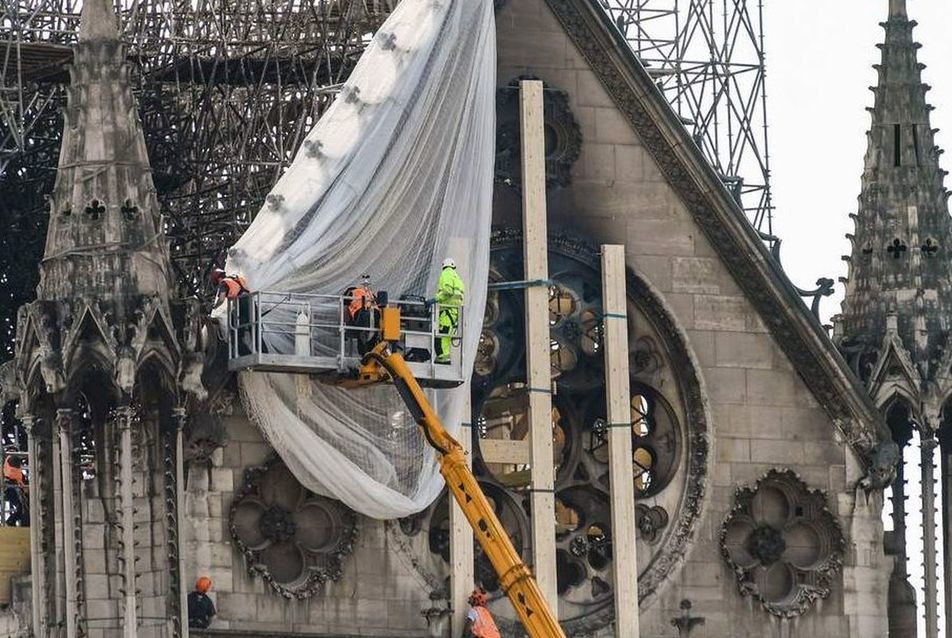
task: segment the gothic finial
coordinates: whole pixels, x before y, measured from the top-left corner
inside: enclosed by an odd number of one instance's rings
[[[907,18],[906,4],[906,0],[889,0],[889,17],[892,18],[894,17]]]
[[[114,41],[119,39],[116,16],[111,0],[86,0],[83,4],[81,15],[79,35],[79,42],[108,41]]]

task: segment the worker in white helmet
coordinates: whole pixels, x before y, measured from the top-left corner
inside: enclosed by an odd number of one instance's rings
[[[436,363],[445,364],[450,363],[450,354],[453,337],[456,333],[459,323],[460,311],[464,302],[465,286],[456,269],[456,263],[452,258],[448,258],[443,261],[435,298],[428,301],[437,304],[439,332],[444,335],[436,340]]]

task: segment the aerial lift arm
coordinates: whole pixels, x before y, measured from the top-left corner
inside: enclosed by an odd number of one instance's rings
[[[498,576],[501,585],[519,616],[526,632],[532,638],[564,638],[565,634],[558,624],[556,616],[548,606],[528,567],[523,562],[467,464],[463,447],[447,432],[400,353],[390,346],[399,339],[399,308],[382,308],[381,332],[382,338],[372,351],[365,355],[359,374],[362,383],[392,381],[430,445],[437,451],[440,470],[451,493],[458,503]]]

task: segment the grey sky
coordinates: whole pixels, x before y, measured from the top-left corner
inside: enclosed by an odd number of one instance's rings
[[[845,276],[846,264],[839,258],[851,250],[844,234],[853,230],[848,214],[856,211],[869,117],[864,107],[872,105],[873,95],[867,88],[876,83],[876,73],[870,66],[880,60],[880,50],[874,46],[884,40],[880,23],[887,16],[888,0],[829,0],[821,1],[765,0],[768,105],[770,116],[770,144],[773,196],[777,208],[774,230],[783,240],[782,258],[788,275],[802,288],[811,288],[819,276]],[[941,128],[937,143],[948,151],[940,160],[946,170],[952,170],[952,3],[947,0],[908,0],[909,15],[919,23],[914,36],[922,44],[918,60],[927,65],[923,80],[934,88],[928,96],[936,109],[932,114],[932,128]],[[836,297],[824,303],[825,318],[838,312],[843,289],[838,284]]]

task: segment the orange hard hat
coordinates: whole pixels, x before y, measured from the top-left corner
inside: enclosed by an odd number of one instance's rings
[[[197,579],[195,587],[196,590],[201,593],[207,593],[211,589],[212,585],[211,579],[205,576],[202,576]]]
[[[473,591],[469,599],[470,604],[474,606],[485,606],[488,601],[488,594],[484,589],[480,588],[473,589]]]

